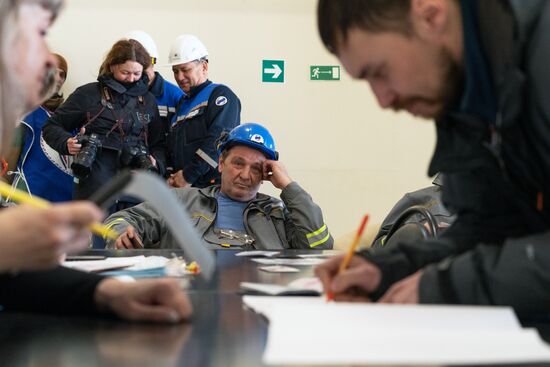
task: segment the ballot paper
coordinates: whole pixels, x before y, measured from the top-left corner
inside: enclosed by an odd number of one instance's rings
[[[489,364],[550,362],[550,348],[540,338],[535,329],[522,329],[511,308],[503,307],[359,304],[327,302],[321,297],[269,297],[245,296],[242,301],[251,309],[266,316],[269,321],[268,339],[263,358],[265,364],[303,364],[316,365],[349,364],[408,365]]]
[[[296,273],[301,271],[298,268],[281,265],[271,265],[269,266],[263,266],[258,268],[259,270],[271,273]]]
[[[238,252],[234,255],[236,256],[241,257],[272,257],[276,256],[281,252],[273,251],[266,251],[257,250],[253,251],[244,251]]]
[[[287,295],[319,296],[322,292],[322,285],[317,277],[304,277],[295,280],[285,285],[268,284],[264,283],[242,282],[239,284],[242,291],[274,296]]]
[[[130,257],[109,257],[103,260],[79,261],[64,261],[62,266],[87,272],[98,272],[102,271],[126,268],[132,266],[136,265],[145,260],[145,256],[134,256]]]

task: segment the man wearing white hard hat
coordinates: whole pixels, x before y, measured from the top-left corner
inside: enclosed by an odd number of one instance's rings
[[[215,142],[223,131],[230,131],[240,123],[241,104],[237,96],[225,85],[212,83],[208,78],[208,51],[202,42],[196,37],[192,35],[180,35],[175,40],[170,49],[169,60],[177,84],[187,94],[181,99],[176,112],[176,116],[172,119],[168,142],[170,151],[169,158],[174,169],[168,180],[168,184],[173,187],[206,187],[219,182],[220,174],[217,168],[218,164],[218,155]]]
[[[149,34],[140,30],[137,30],[126,33],[125,38],[137,41],[147,50],[152,59],[151,64],[144,72],[149,77],[149,91],[155,96],[157,103],[160,116],[166,123],[167,130],[174,115],[177,104],[184,94],[179,87],[167,81],[157,72],[154,69],[158,59],[158,50],[155,42]]]

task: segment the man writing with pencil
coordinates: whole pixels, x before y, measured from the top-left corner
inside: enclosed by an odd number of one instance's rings
[[[457,220],[437,239],[424,242],[399,243],[392,247],[363,251],[354,256],[346,270],[338,274],[341,258],[331,259],[316,270],[327,292],[333,292],[336,300],[406,303],[445,303],[511,305],[519,312],[546,312],[550,299],[550,246],[550,68],[550,1],[465,0],[319,0],[318,25],[322,40],[328,50],[337,56],[351,76],[368,82],[381,107],[407,111],[414,115],[436,120],[437,144],[429,169],[430,176],[440,171],[444,174],[443,203],[457,214]]]

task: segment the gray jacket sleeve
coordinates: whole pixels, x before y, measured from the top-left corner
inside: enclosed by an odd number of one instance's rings
[[[333,239],[324,221],[321,209],[318,205],[314,203],[310,195],[295,182],[291,182],[281,193],[281,198],[286,206],[285,213],[286,218],[285,223],[286,236],[290,244],[291,248],[300,249],[332,249],[333,245]]]
[[[550,232],[545,232],[536,235],[508,240],[502,245],[478,245],[472,250],[455,257],[448,258],[437,264],[425,267],[420,283],[419,295],[421,303],[448,303],[473,304],[510,305],[519,313],[547,312],[550,301],[550,293],[547,288],[550,281],[550,271],[548,267],[550,260]]]
[[[145,248],[156,248],[164,235],[167,231],[167,225],[162,216],[150,205],[145,202],[134,207],[117,212],[111,215],[105,220],[105,224],[119,233],[124,233],[129,225],[133,226],[143,241]],[[115,241],[110,239],[105,239],[107,244],[107,249],[113,249]]]
[[[390,286],[400,280],[429,265],[437,263],[451,256],[458,256],[474,249],[481,240],[483,232],[487,232],[482,224],[478,224],[477,217],[462,216],[457,218],[455,222],[438,238],[421,241],[406,241],[398,242],[390,247],[371,248],[358,252],[364,257],[379,267],[382,273],[382,279],[378,289],[370,296],[375,300],[386,292]]]

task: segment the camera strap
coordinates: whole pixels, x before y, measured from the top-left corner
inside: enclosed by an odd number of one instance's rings
[[[83,126],[83,128],[85,128],[99,117],[103,112],[105,110],[106,104],[104,101],[103,96],[102,99],[102,107],[92,118],[91,116],[91,112],[89,111],[88,110],[86,115],[87,117],[86,122]]]
[[[129,115],[132,116],[135,109],[139,101],[141,106],[145,105],[144,96],[138,96],[135,98],[131,97],[129,101],[123,106],[122,110],[122,114],[123,118],[119,118],[112,103],[112,98],[107,86],[102,88],[103,99],[102,104],[110,110],[112,114],[115,119],[115,123],[112,127],[107,135],[108,137],[116,128],[124,142],[126,135],[122,127],[124,121],[124,117]],[[141,127],[140,135],[142,135],[145,130],[145,125]],[[145,138],[146,140],[146,133]]]
[[[83,126],[83,128],[85,128],[99,117],[100,114],[104,111],[105,107],[104,105],[97,114],[92,117],[90,111],[87,112],[87,118],[86,122]]]

